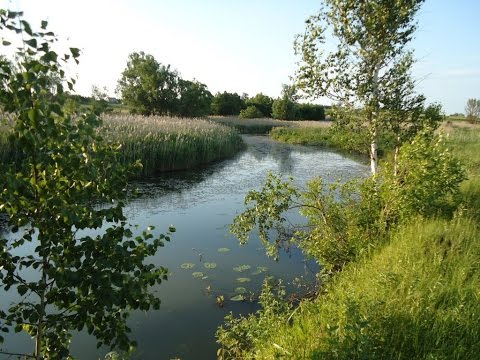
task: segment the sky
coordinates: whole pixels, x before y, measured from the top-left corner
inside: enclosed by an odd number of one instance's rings
[[[306,18],[319,10],[321,1],[317,0],[89,0],[0,0],[0,7],[24,11],[24,18],[37,30],[41,20],[49,20],[49,29],[60,36],[60,43],[82,49],[79,66],[69,69],[77,75],[76,92],[83,95],[91,95],[92,85],[106,88],[111,96],[115,96],[117,82],[126,66],[129,53],[141,51],[153,55],[158,62],[171,65],[185,79],[195,79],[205,84],[212,93],[227,91],[254,95],[261,92],[272,97],[280,96],[282,84],[291,82],[290,77],[294,75],[297,59],[292,51],[295,35],[304,31]],[[410,47],[414,49],[417,61],[413,69],[413,75],[418,81],[418,91],[426,95],[428,103],[440,102],[446,114],[463,113],[468,98],[480,98],[480,20],[480,0],[426,0],[417,16],[418,30]]]

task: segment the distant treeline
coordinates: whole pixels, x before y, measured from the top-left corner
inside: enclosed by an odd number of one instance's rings
[[[276,119],[291,120],[325,120],[324,106],[312,104],[301,104],[295,101],[293,96],[283,94],[280,98],[275,99],[260,93],[251,98],[246,94],[240,95],[236,93],[219,92],[214,95],[209,91],[206,85],[196,80],[191,81],[183,79],[177,70],[172,69],[170,65],[164,65],[156,61],[152,55],[141,52],[130,54],[127,65],[120,78],[117,89],[122,99],[122,103],[128,107],[131,113],[146,115],[164,115],[186,117],[201,117],[210,115],[237,116],[244,118],[272,117]]]

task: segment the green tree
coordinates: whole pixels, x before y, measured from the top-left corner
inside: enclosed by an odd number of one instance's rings
[[[153,56],[142,52],[136,52],[129,55],[127,66],[118,82],[117,91],[121,96],[124,103],[130,106],[132,112],[144,115],[163,115],[176,114],[177,110],[179,94],[179,76],[177,72],[171,69],[170,65],[166,66],[157,62]]]
[[[480,99],[469,99],[467,102],[465,109],[466,116],[467,120],[473,123],[474,122],[479,122],[480,120]]]
[[[207,86],[197,81],[192,81],[180,79],[179,81],[180,95],[177,112],[181,117],[203,117],[209,115],[213,96],[207,88]]]
[[[245,100],[236,93],[229,93],[225,91],[222,93],[218,92],[212,100],[211,107],[212,114],[217,115],[225,116],[234,115],[239,115],[240,111],[245,108]]]
[[[296,114],[298,96],[296,87],[291,85],[283,84],[281,97],[277,98],[272,105],[272,116],[274,119],[287,120],[295,120],[297,113]]]
[[[123,350],[129,350],[135,344],[128,337],[129,329],[126,323],[130,310],[158,308],[161,301],[149,291],[150,287],[166,278],[167,270],[146,262],[169,237],[164,235],[155,236],[148,230],[137,236],[132,233],[123,212],[129,170],[116,162],[118,145],[103,142],[98,134],[99,118],[90,112],[75,115],[64,112],[64,85],[73,90],[73,80],[66,78],[62,65],[72,59],[78,62],[79,50],[71,47],[68,54],[60,56],[53,49],[55,35],[47,30],[47,21],[42,21],[40,31],[33,31],[29,23],[21,19],[22,13],[0,10],[0,26],[4,46],[14,43],[23,45],[15,48],[13,66],[0,61],[0,102],[5,112],[13,115],[14,124],[8,140],[22,152],[22,160],[5,165],[0,175],[0,211],[8,217],[8,226],[14,236],[8,239],[0,234],[0,290],[18,292],[18,301],[12,304],[0,303],[0,333],[12,330],[27,332],[35,341],[34,357],[38,359],[69,358],[69,345],[72,331],[86,330],[98,339],[98,346],[105,344]],[[58,79],[54,94],[50,85],[52,78]]]
[[[409,71],[408,58],[412,56],[405,48],[412,38],[416,27],[414,18],[424,0],[390,0],[368,1],[342,0],[325,0],[326,7],[306,21],[306,31],[295,40],[295,51],[302,57],[296,75],[298,87],[311,97],[316,98],[326,96],[348,108],[362,107],[362,122],[369,126],[371,171],[376,175],[378,162],[377,150],[378,135],[385,120],[382,116],[383,111],[388,110],[383,104],[399,74]],[[328,53],[320,48],[326,41],[328,32],[332,33],[336,40],[336,49]]]
[[[253,105],[249,105],[244,109],[240,111],[239,117],[242,118],[260,118],[264,117],[263,113],[255,106]]]
[[[258,93],[258,94],[251,98],[246,101],[246,106],[254,106],[266,117],[271,117],[272,115],[272,111],[273,99],[268,96],[263,94],[264,93]]]

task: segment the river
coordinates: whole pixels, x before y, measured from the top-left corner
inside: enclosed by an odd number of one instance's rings
[[[171,223],[178,229],[171,240],[150,260],[169,269],[169,280],[152,289],[162,300],[160,311],[134,312],[129,321],[132,331],[132,336],[138,343],[138,350],[133,359],[214,359],[217,348],[214,335],[216,329],[227,313],[244,314],[255,311],[259,306],[254,302],[237,302],[229,300],[241,292],[257,294],[265,276],[281,277],[291,289],[293,279],[298,278],[306,282],[313,281],[316,266],[313,261],[306,261],[298,251],[293,250],[288,253],[282,253],[278,262],[268,259],[258,239],[254,238],[245,246],[240,246],[228,229],[234,217],[244,209],[243,200],[248,190],[261,188],[269,171],[292,176],[299,187],[315,176],[322,176],[326,182],[362,176],[368,172],[368,167],[362,163],[330,151],[279,143],[263,136],[243,136],[248,148],[232,159],[201,169],[167,174],[153,180],[134,183],[139,188],[139,196],[128,201],[125,211],[130,223],[139,225],[139,230],[154,224],[157,232],[165,232]],[[74,355],[81,359],[102,359],[108,349],[96,349],[94,340],[83,334],[75,334],[71,349]],[[2,349],[14,352],[31,352],[32,341],[25,336],[8,335]],[[223,296],[225,300],[224,307],[219,307],[216,303],[217,296]]]

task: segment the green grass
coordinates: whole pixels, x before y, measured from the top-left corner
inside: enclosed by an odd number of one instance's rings
[[[339,277],[325,289],[325,294],[312,303],[304,302],[291,319],[293,326],[286,322],[277,326],[269,336],[256,344],[256,348],[248,355],[252,358],[265,359],[283,358],[297,359],[473,359],[480,354],[480,343],[477,338],[480,327],[480,231],[476,222],[465,218],[450,221],[438,220],[419,220],[408,226],[399,229],[394,235],[391,242],[366,259],[347,267]]]
[[[479,359],[480,349],[479,333],[480,327],[480,129],[454,129],[450,133],[446,141],[452,151],[467,167],[468,179],[461,184],[461,204],[452,219],[415,219],[390,233],[389,240],[348,265],[327,284],[320,296],[313,301],[303,301],[298,308],[272,316],[267,314],[259,318],[252,316],[236,325],[249,340],[246,347],[239,346],[236,358],[249,359],[465,359]]]
[[[211,116],[209,120],[237,129],[240,133],[249,134],[267,134],[280,127],[293,127],[297,128],[302,127],[316,128],[329,126],[331,124],[326,121],[291,121],[277,120],[269,118],[263,118],[245,119],[234,116],[223,117],[217,116]]]
[[[104,116],[104,126],[108,139],[121,144],[120,158],[123,163],[131,163],[138,159],[142,162],[143,168],[140,176],[150,176],[159,172],[186,169],[209,163],[230,157],[243,147],[242,139],[234,129],[202,119],[178,118],[153,116],[149,117],[113,114]]]

